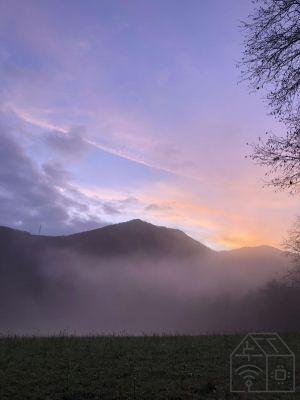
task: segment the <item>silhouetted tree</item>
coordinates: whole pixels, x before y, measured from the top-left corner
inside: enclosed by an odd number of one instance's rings
[[[288,274],[288,279],[292,284],[300,287],[300,217],[298,217],[293,227],[290,231],[288,237],[285,242],[285,246],[289,254],[292,259],[294,265],[291,269]]]
[[[286,189],[293,193],[299,191],[300,185],[300,120],[299,122],[299,127],[290,128],[285,135],[281,136],[272,135],[265,140],[260,139],[258,144],[253,145],[253,151],[250,157],[259,164],[268,167],[267,176],[271,177],[269,184],[273,186],[277,189]]]
[[[251,157],[256,162],[269,168],[267,175],[275,175],[270,183],[279,189],[288,189],[295,192],[299,187],[300,181],[300,118],[299,114],[300,106],[299,96],[300,90],[300,0],[254,0],[256,6],[254,11],[243,25],[245,33],[245,46],[241,64],[244,68],[242,74],[256,90],[265,89],[266,95],[271,113],[286,125],[286,133],[281,136],[270,135],[266,140],[260,140],[258,144],[254,145]]]
[[[242,63],[247,67],[243,75],[252,82],[257,89],[265,88],[269,91],[267,97],[273,112],[277,114],[282,114],[283,118],[288,114],[298,113],[299,109],[299,98],[300,76],[299,70],[300,52],[300,0],[256,0],[253,2],[258,4],[253,13],[249,17],[249,21],[244,23],[244,27],[246,32],[245,47]]]

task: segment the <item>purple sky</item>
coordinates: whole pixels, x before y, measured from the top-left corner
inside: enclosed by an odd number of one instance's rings
[[[266,131],[280,132],[281,128],[268,114],[263,99],[250,93],[245,83],[238,84],[240,78],[236,63],[241,58],[242,42],[239,21],[245,19],[252,5],[248,0],[185,1],[181,0],[67,0],[63,1],[1,0],[0,8],[0,224],[37,232],[41,223],[44,234],[68,233],[138,217],[157,224],[179,228],[206,244],[218,249],[261,244],[270,244],[278,246],[299,210],[298,199],[263,187],[264,171],[243,157],[249,152],[246,143],[254,141]]]

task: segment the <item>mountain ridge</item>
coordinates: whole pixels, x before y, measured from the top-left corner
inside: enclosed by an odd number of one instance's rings
[[[283,251],[273,246],[268,245],[248,246],[243,246],[238,248],[222,250],[215,250],[205,245],[199,241],[191,237],[183,231],[179,229],[160,226],[138,219],[134,219],[114,224],[110,224],[97,228],[65,235],[45,235],[33,234],[27,231],[14,228],[7,226],[0,226],[0,235],[6,232],[11,234],[14,232],[21,235],[27,235],[33,238],[39,238],[43,239],[46,238],[54,241],[58,239],[70,239],[83,237],[98,234],[106,233],[113,230],[130,228],[128,229],[141,229],[156,230],[162,233],[171,233],[178,236],[178,238],[187,239],[196,246],[200,247],[209,251],[221,254],[234,253],[242,251],[260,250],[275,251],[283,253]]]
[[[179,326],[188,332],[193,327],[206,330],[214,313],[212,306],[222,295],[238,299],[250,290],[255,290],[271,280],[281,276],[286,270],[287,264],[286,258],[279,250],[267,251],[263,248],[217,252],[191,238],[180,230],[157,226],[138,220],[133,220],[71,235],[58,236],[33,235],[28,232],[0,226],[0,332],[9,331],[32,334],[42,329],[44,333],[62,331],[66,326],[78,332],[85,333],[93,331],[104,332],[115,332],[126,328],[129,332],[177,331]],[[214,323],[224,319],[223,311]],[[208,322],[206,326],[202,324],[201,319]]]

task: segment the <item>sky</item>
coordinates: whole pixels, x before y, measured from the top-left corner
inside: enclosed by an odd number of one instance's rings
[[[0,224],[32,232],[52,235],[76,232],[137,218],[160,225],[181,229],[196,239],[215,249],[225,249],[266,244],[279,247],[299,211],[299,199],[265,186],[264,170],[245,157],[249,152],[249,145],[267,132],[280,133],[283,128],[270,116],[263,98],[255,93],[250,93],[246,83],[242,82],[237,64],[241,57],[244,42],[239,22],[246,18],[252,6],[251,0],[188,0],[42,0],[1,0],[0,5]]]

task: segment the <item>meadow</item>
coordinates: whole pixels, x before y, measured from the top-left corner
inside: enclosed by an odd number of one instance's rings
[[[229,389],[229,358],[231,352],[241,339],[241,335],[217,335],[187,336],[173,335],[131,336],[121,335],[80,337],[62,335],[50,337],[1,337],[0,342],[0,400],[64,400],[129,399],[278,399],[300,399],[300,393],[292,394],[230,394]],[[299,376],[300,334],[281,335],[296,355],[296,384],[299,385]]]

